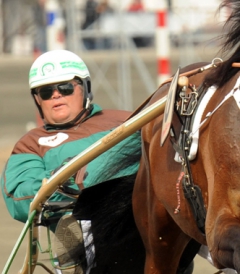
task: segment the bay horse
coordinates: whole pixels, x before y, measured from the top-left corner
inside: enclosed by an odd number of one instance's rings
[[[228,0],[221,2],[220,9],[227,7],[231,9],[231,13],[224,25],[229,27],[222,48],[222,53],[232,52],[227,60],[205,71],[200,69],[198,73],[183,79],[184,85],[178,84],[170,131],[164,143],[160,146],[161,133],[164,126],[163,119],[165,114],[160,116],[149,123],[142,128],[142,156],[140,162],[140,167],[136,178],[133,195],[133,209],[136,223],[143,241],[146,252],[144,274],[176,274],[179,263],[182,255],[191,244],[196,247],[188,249],[188,255],[191,260],[198,251],[201,245],[207,245],[215,267],[219,269],[231,268],[240,274],[240,123],[239,71],[240,53],[240,1],[234,0]],[[168,93],[170,83],[166,83],[152,96],[148,104],[151,104]],[[187,67],[180,74],[186,70],[195,68],[200,64]],[[192,145],[197,146],[197,152],[192,154]],[[193,138],[196,132],[199,132],[199,140]]]

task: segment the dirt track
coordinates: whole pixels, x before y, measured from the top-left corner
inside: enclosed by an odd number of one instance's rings
[[[0,122],[0,173],[10,154],[14,144],[26,131],[27,123],[36,121],[36,114],[34,105],[28,91],[28,71],[33,60],[31,57],[22,57],[2,56],[0,59],[0,81],[1,85],[0,94],[0,107],[1,111]],[[1,220],[0,231],[0,269],[1,271],[21,231],[23,224],[13,220],[9,215],[3,201],[2,195],[0,195]],[[134,108],[144,101],[149,96],[145,89],[143,83],[139,80],[139,76],[134,71],[132,77]],[[195,261],[195,267],[194,274],[200,274],[204,273],[209,274],[215,273],[217,270],[201,258],[197,257]],[[26,241],[25,239],[9,272],[11,274],[15,274],[21,266],[25,253]],[[145,60],[153,78],[156,78],[156,58],[150,49],[150,52],[145,52]],[[106,93],[100,91],[95,96],[95,101],[105,108],[116,107],[110,100]],[[116,70],[109,68],[107,77],[112,80],[113,87],[117,87],[116,71]],[[39,268],[34,272],[37,274],[45,272]],[[206,59],[211,61],[210,57]],[[86,57],[91,59],[91,56]],[[99,60],[102,59],[100,55]]]

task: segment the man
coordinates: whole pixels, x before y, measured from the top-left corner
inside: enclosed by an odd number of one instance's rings
[[[78,154],[116,127],[123,123],[130,113],[126,111],[102,110],[100,106],[91,103],[93,98],[90,75],[86,64],[75,54],[66,50],[53,50],[45,53],[38,57],[32,65],[29,74],[29,84],[32,96],[42,118],[44,122],[44,126],[36,128],[30,131],[17,142],[3,172],[1,180],[1,188],[6,205],[12,217],[22,222],[26,222],[28,215],[29,205],[40,188],[44,178],[49,178],[62,164]],[[138,161],[115,174],[104,172],[107,166],[111,171],[125,157],[131,154],[131,147],[140,147],[140,137],[138,132],[131,136],[91,162],[77,173],[68,183],[66,187],[74,191],[92,186],[99,183],[120,177],[135,174],[138,168]],[[80,245],[74,257],[64,255],[68,251],[64,244],[64,237],[61,237],[64,229],[69,231],[78,241],[82,242],[82,234],[81,227],[74,217],[65,215],[60,220],[55,232],[58,257],[60,266],[64,266],[77,263],[78,258],[84,255]],[[49,200],[56,201],[69,200],[69,196],[57,191]],[[80,264],[76,273],[82,273],[82,268]]]

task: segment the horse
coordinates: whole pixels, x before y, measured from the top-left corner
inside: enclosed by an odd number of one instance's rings
[[[166,112],[153,120],[141,129],[142,141],[142,154],[133,192],[133,209],[135,221],[143,241],[146,253],[144,273],[149,274],[176,274],[182,254],[187,251],[186,259],[192,260],[199,250],[201,245],[207,245],[214,265],[217,269],[230,268],[240,273],[240,177],[240,129],[239,125],[240,117],[239,91],[240,33],[240,1],[234,0],[221,2],[219,9],[231,7],[231,13],[225,23],[224,27],[228,27],[228,31],[225,35],[221,50],[228,59],[215,65],[205,64],[197,70],[198,64],[193,64],[180,71],[170,123],[170,129],[165,140],[160,143],[165,126],[165,115],[170,115]],[[148,105],[165,96],[171,88],[170,82],[165,82],[153,95],[149,100]],[[198,71],[198,73],[186,74],[189,70]]]

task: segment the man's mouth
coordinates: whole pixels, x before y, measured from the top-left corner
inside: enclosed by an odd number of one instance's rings
[[[53,107],[53,109],[56,109],[61,107],[65,105],[63,104],[55,104]]]

